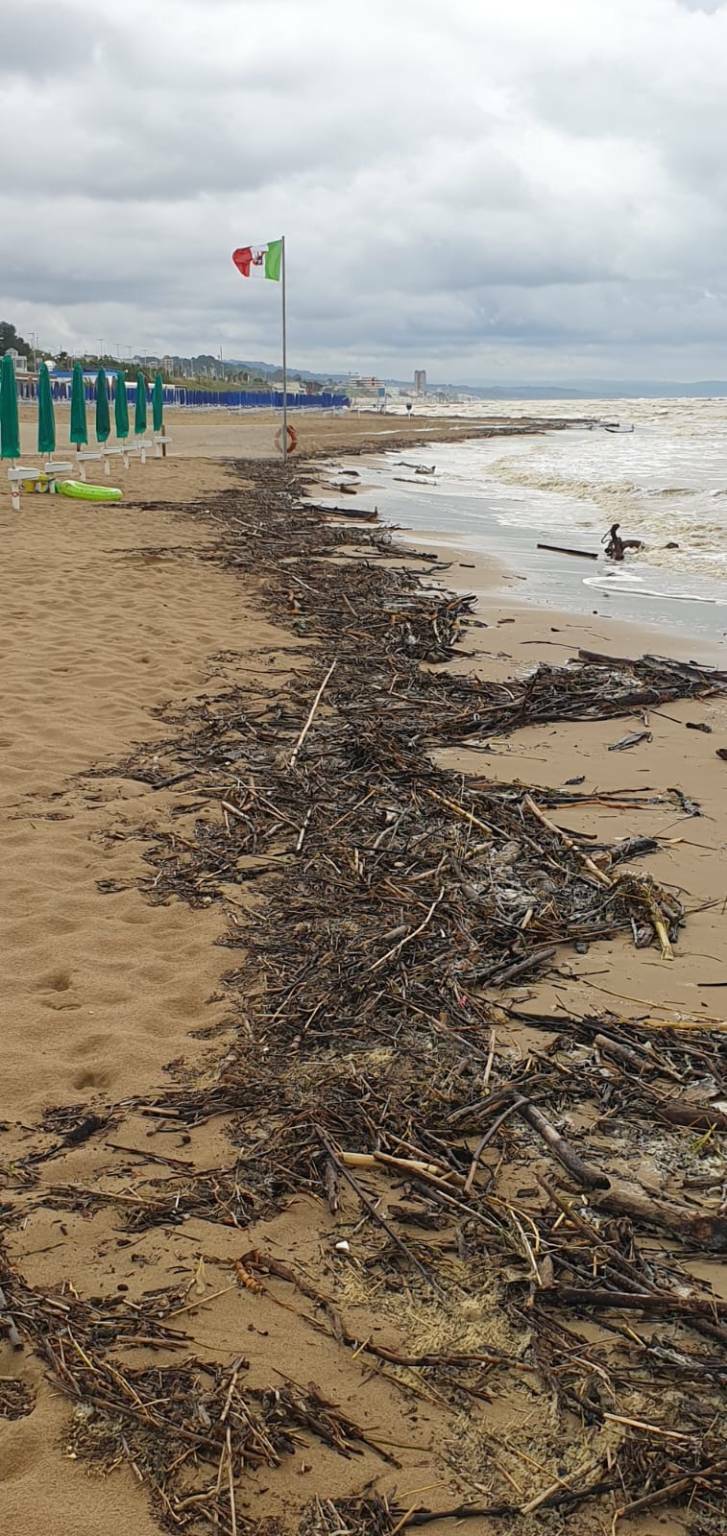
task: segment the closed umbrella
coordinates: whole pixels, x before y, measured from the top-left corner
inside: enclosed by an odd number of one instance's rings
[[[145,376],[141,371],[137,372],[135,419],[134,430],[136,435],[143,434],[147,428],[147,388]]]
[[[88,443],[88,436],[83,371],[80,363],[75,363],[73,370],[72,379],[69,441],[76,445],[77,449]]]
[[[128,402],[125,376],[120,370],[116,375],[115,408],[115,421],[116,435],[119,440],[127,440],[129,433],[129,421]]]
[[[54,411],[49,371],[44,361],[40,366],[38,386],[38,453],[44,455],[54,455],[56,447],[56,437]]]
[[[0,458],[14,460],[20,457],[20,441],[17,393],[13,360],[7,352],[3,357],[0,366]]]
[[[96,436],[98,443],[104,443],[108,440],[110,433],[110,417],[107,378],[105,370],[102,366],[98,371],[96,385],[96,417],[95,422]]]
[[[156,434],[163,430],[163,419],[164,405],[163,382],[161,374],[157,373],[155,377],[153,389],[152,400],[153,429]]]

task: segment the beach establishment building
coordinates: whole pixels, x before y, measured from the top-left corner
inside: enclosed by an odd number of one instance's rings
[[[16,377],[20,377],[28,374],[29,370],[29,366],[27,357],[17,351],[17,349],[11,347],[7,349],[7,354],[13,361]]]
[[[164,383],[163,387],[165,404],[210,409],[281,409],[283,402],[282,389],[271,384],[268,388],[253,390],[235,388],[216,390],[201,388],[191,388]],[[347,394],[324,390],[311,395],[300,392],[304,387],[298,381],[288,385],[287,408],[346,409],[351,403]],[[52,398],[58,403],[69,402],[71,397],[72,371],[55,367],[49,362]],[[37,375],[28,373],[22,374],[16,370],[19,398],[27,402],[37,399]],[[97,368],[83,370],[84,391],[87,402],[95,403]],[[114,398],[117,380],[116,371],[107,369],[107,380],[110,399]],[[136,400],[136,379],[126,381],[126,391],[131,406]]]

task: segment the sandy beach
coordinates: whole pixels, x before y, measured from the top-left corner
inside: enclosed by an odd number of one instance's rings
[[[414,416],[306,410],[291,412],[290,419],[300,437],[299,454],[317,455],[347,451],[366,454],[423,442],[449,441],[506,434],[528,434],[531,421],[550,422],[546,412],[535,412],[527,420],[490,417],[477,424],[470,419],[428,415],[419,409]],[[279,450],[276,440],[280,430],[280,412],[272,410],[239,411],[221,408],[189,410],[172,406],[165,411],[165,431],[171,440],[173,458],[216,459],[277,457]],[[32,462],[35,457],[36,411],[31,407],[20,405],[21,451]],[[69,407],[61,403],[56,408],[57,458],[65,458],[75,452],[68,445]],[[92,408],[89,408],[89,450],[94,450]]]
[[[479,1243],[465,1211],[412,1213],[408,1178],[426,1143],[431,1187],[467,1199],[440,1132],[418,1144],[415,1107],[400,1125],[398,1182],[366,1161],[354,1170],[368,1206],[329,1157],[327,1195],[301,1131],[301,1182],[287,1183],[288,1125],[266,1125],[264,1100],[228,1091],[242,1060],[272,1061],[289,1052],[289,1123],[305,1121],[309,1043],[329,1012],[285,1034],[295,1005],[264,942],[268,910],[289,900],[280,870],[318,856],[314,795],[309,829],[284,797],[319,723],[330,727],[335,705],[317,694],[330,662],[348,669],[345,616],[322,632],[316,596],[340,564],[418,574],[426,587],[476,594],[478,627],[462,627],[452,659],[423,650],[421,672],[505,683],[539,662],[558,668],[581,649],[619,659],[655,651],[691,661],[694,647],[642,628],[529,608],[491,565],[439,542],[430,559],[311,536],[302,554],[275,553],[266,572],[246,556],[245,539],[264,533],[286,498],[273,455],[275,417],[170,412],[171,457],[111,472],[126,494],[119,508],[25,496],[19,516],[0,482],[0,636],[4,684],[0,706],[0,805],[3,1068],[0,1084],[0,1284],[23,1345],[0,1333],[0,1526],[21,1536],[112,1536],[122,1522],[139,1536],[165,1529],[210,1532],[205,1500],[227,1499],[220,1531],[247,1534],[268,1518],[292,1534],[314,1500],[388,1497],[401,1513],[510,1502],[515,1514],[470,1516],[467,1532],[599,1536],[617,1526],[627,1536],[675,1536],[697,1528],[677,1494],[640,1513],[634,1488],[679,1481],[661,1445],[714,1434],[695,1420],[675,1428],[681,1380],[652,1377],[651,1341],[685,1360],[711,1409],[717,1343],[678,1318],[559,1309],[533,1346],[532,1307],[554,1282],[535,1217],[548,1204],[537,1178],[553,1182],[582,1217],[587,1201],[533,1130],[511,1117],[482,1153],[482,1193],[507,1203],[511,1257],[503,1261],[493,1226]],[[623,718],[546,721],[431,747],[432,762],[464,782],[560,789],[570,782],[586,800],[542,812],[587,856],[627,838],[656,840],[635,863],[687,910],[669,960],[654,942],[636,947],[629,925],[580,946],[558,942],[552,962],[478,996],[471,1034],[446,1058],[452,1082],[469,1047],[482,1055],[479,1098],[539,1063],[535,1097],[572,1145],[659,1200],[711,1219],[723,1197],[718,1150],[726,1111],[706,1065],[725,1025],[724,872],[727,693],[633,707]],[[607,1258],[584,1246],[584,1288],[589,1267],[646,1255],[656,1290],[671,1278],[721,1333],[726,1278],[717,1240],[682,1244],[673,1225],[641,1225],[625,1201],[602,1216]],[[214,1411],[229,1430],[239,1380],[255,1423],[242,1464],[224,1449],[211,1469],[188,1424],[177,1445],[187,1481],[164,1483],[155,1441],[171,1412],[142,1377],[111,1407],[112,1371],[180,1370],[175,1400],[225,1384]],[[308,458],[473,435],[473,423],[319,415],[300,423],[300,452]],[[567,1049],[541,1019],[600,1019],[635,1020],[634,1046],[654,1095],[653,1124],[601,1045],[583,1033]],[[224,862],[217,839],[247,836],[258,809],[250,785],[269,751],[280,796],[237,861]],[[377,1074],[391,1043],[374,1037],[359,1071],[362,1111],[348,1150],[362,1154],[368,1092],[375,1140]],[[331,1101],[359,1043],[334,1031],[324,1059]],[[422,910],[381,932],[376,967],[427,918],[430,884]],[[468,999],[453,994],[443,958],[440,1027],[462,1030]],[[568,1097],[579,1076],[613,1072],[613,1102]],[[351,834],[345,881],[362,881],[374,850]],[[376,735],[362,719],[361,796],[382,791],[365,751]],[[475,1151],[477,1128],[460,1120],[455,1160]],[[647,1422],[661,1393],[666,1419],[651,1439],[631,1421]],[[420,1278],[438,1263],[450,1294],[446,1304]],[[628,1436],[631,1477],[627,1487],[610,1476]],[[177,1112],[201,1085],[216,1111]],[[693,1113],[668,1125],[658,1107],[671,1097]],[[357,944],[350,913],[330,948]],[[302,459],[290,469],[314,492],[316,469]],[[222,753],[216,733],[224,717],[237,745]],[[402,764],[415,749],[412,732],[396,738]],[[564,1496],[594,1484],[573,1515]],[[630,731],[644,734],[635,746],[610,751]],[[303,918],[291,901],[291,944]],[[430,1523],[433,1536],[452,1531],[452,1520]],[[411,975],[410,1007],[425,1008]],[[205,1405],[195,1427],[212,1433]],[[255,1021],[267,990],[264,1032]],[[695,658],[716,666],[716,648]]]

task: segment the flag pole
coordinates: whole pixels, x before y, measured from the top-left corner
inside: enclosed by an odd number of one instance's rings
[[[285,237],[282,236],[282,260],[281,264],[282,292],[282,355],[283,377],[283,428],[282,445],[283,465],[287,465],[288,443],[287,404],[287,329],[286,306],[286,270]]]

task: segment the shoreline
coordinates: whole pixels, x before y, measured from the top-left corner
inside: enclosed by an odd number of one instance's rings
[[[368,482],[363,474],[356,487],[361,495],[378,506],[381,523],[394,529],[398,536],[420,548],[424,544],[475,569],[479,593],[493,596],[491,572],[500,572],[500,582],[494,596],[499,605],[524,609],[535,607],[559,623],[569,617],[583,628],[592,616],[610,627],[613,623],[656,643],[660,635],[682,655],[690,644],[716,666],[724,657],[727,593],[721,605],[694,597],[686,601],[665,589],[663,593],[613,588],[605,584],[589,587],[588,596],[579,576],[583,570],[604,584],[606,578],[618,579],[619,571],[603,560],[593,564],[540,548],[537,528],[514,528],[492,520],[492,513],[483,502],[483,533],[477,525],[461,533],[446,527],[446,499],[440,509],[437,497],[416,502],[398,492],[396,470],[381,454],[367,456],[374,475]],[[322,478],[317,486],[319,495],[330,495],[331,488]],[[359,454],[346,456],[344,467],[357,465]],[[428,527],[422,527],[416,513],[427,513]],[[511,589],[522,589],[520,597],[511,601]],[[696,584],[697,577],[685,577],[685,584]],[[390,476],[386,482],[376,478],[384,471]],[[420,447],[436,449],[434,439]],[[422,493],[426,492],[427,481],[422,478]],[[441,510],[445,517],[436,521]]]
[[[674,1264],[702,1298],[723,1269],[705,1235],[702,1253],[683,1252],[667,1207],[708,1219],[715,1199],[683,1184],[712,1174],[716,1159],[700,1105],[723,974],[719,824],[727,711],[724,697],[674,700],[649,712],[650,741],[613,755],[607,747],[642,724],[643,711],[580,723],[551,714],[499,733],[464,726],[505,698],[488,690],[516,677],[510,625],[467,626],[467,602],[426,592],[434,567],[374,528],[334,527],[288,494],[277,466],[250,463],[232,471],[169,461],[137,485],[138,501],[87,520],[39,499],[7,533],[18,662],[10,702],[18,775],[7,787],[3,836],[16,861],[8,921],[19,1070],[0,1153],[13,1169],[1,1281],[27,1344],[2,1359],[37,1399],[5,1432],[18,1473],[7,1504],[21,1536],[46,1516],[45,1487],[101,1536],[118,1529],[118,1499],[141,1536],[159,1527],[129,1469],[90,1483],[82,1469],[94,1446],[77,1420],[72,1466],[53,1447],[70,1428],[55,1356],[44,1355],[53,1390],[28,1345],[53,1337],[59,1295],[119,1412],[100,1323],[83,1308],[100,1295],[115,1320],[115,1363],[139,1392],[161,1389],[132,1372],[174,1368],[192,1353],[205,1367],[178,1380],[176,1401],[199,1401],[213,1424],[234,1393],[233,1360],[250,1413],[273,1435],[269,1392],[284,1381],[283,1422],[307,1437],[272,1463],[235,1470],[239,1519],[278,1515],[292,1533],[310,1501],[422,1489],[424,1506],[503,1505],[514,1536],[529,1536],[528,1498],[573,1475],[583,1536],[599,1533],[614,1504],[577,1469],[621,1455],[629,1479],[629,1429],[611,1425],[595,1397],[583,1425],[582,1368],[572,1375],[573,1347],[614,1373],[627,1417],[664,1417],[663,1382],[634,1397],[590,1302],[568,1308],[565,1352],[550,1330],[547,1295],[577,1257],[582,1237],[548,1207],[538,1176],[575,1197],[620,1257],[616,1222],[631,1220],[663,1292]],[[571,896],[596,911],[577,851],[645,835],[656,841],[633,867],[664,902],[679,887],[690,910],[671,964],[654,944],[635,949],[627,923],[595,936],[585,952],[564,941]],[[565,903],[555,958],[495,988],[476,979],[502,915],[477,916],[488,882],[470,892],[493,836],[516,885],[550,869],[553,903]],[[609,1170],[610,1191],[581,1196],[513,1102],[513,1089],[536,1099],[580,1157]],[[497,963],[541,954],[550,902],[534,894],[535,914],[502,931]],[[492,1133],[461,1222],[446,1212],[485,1127]],[[27,629],[58,663],[57,705],[41,690],[42,651],[26,659]],[[316,1435],[321,1403],[301,1386],[312,1374],[327,1404],[334,1441]],[[522,820],[523,780],[556,828]],[[648,1192],[651,1216],[623,1210],[635,1174]],[[681,1100],[687,1084],[687,1127],[666,1122],[655,1105]],[[38,888],[57,869],[46,929],[38,930]],[[126,1296],[152,1336],[130,1344]],[[483,1072],[502,1114],[501,1130],[481,1105]],[[523,826],[539,848],[538,865],[519,866]],[[665,1505],[666,1533],[688,1530],[688,1514]],[[502,1536],[501,1514],[478,1519],[477,1536]],[[694,1404],[687,1381],[675,1379],[674,1413]],[[658,1479],[659,1432],[640,1446]],[[656,1370],[648,1349],[631,1352],[629,1369]],[[78,619],[94,594],[96,631],[83,633]],[[648,1063],[635,1079],[612,1044]],[[56,1056],[44,1081],[38,1067],[50,1036]],[[405,1521],[416,1490],[379,1530]],[[641,1519],[623,1518],[624,1536],[646,1536]],[[696,820],[669,784],[703,804]],[[362,1453],[351,1462],[336,1453],[342,1437]],[[37,550],[42,539],[45,587],[37,591]],[[163,1327],[186,1329],[182,1354]],[[561,1401],[553,1409],[552,1371],[561,1372]],[[342,1152],[370,1158],[353,1172]],[[377,1511],[359,1506],[362,1533]],[[575,624],[558,644],[578,646]]]
[[[443,575],[457,593],[473,592],[485,611],[492,614],[494,625],[511,615],[528,631],[527,642],[534,643],[536,631],[574,632],[573,643],[586,644],[584,637],[588,635],[610,653],[634,655],[657,648],[659,653],[716,667],[723,665],[725,658],[725,642],[708,635],[690,637],[662,622],[634,621],[601,611],[588,615],[564,608],[542,608],[522,589],[518,575],[499,558],[489,559],[468,548],[465,541],[454,542],[444,534],[433,539],[427,532],[397,529],[396,536],[420,550],[427,547],[436,551],[437,558],[447,565]],[[570,643],[564,639],[562,646],[566,650]]]

